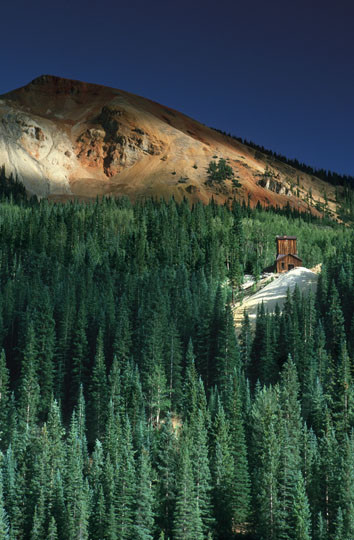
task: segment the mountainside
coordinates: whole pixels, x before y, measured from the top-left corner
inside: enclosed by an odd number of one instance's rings
[[[178,201],[185,197],[193,201],[200,200],[206,203],[212,196],[220,203],[236,196],[249,202],[283,206],[288,203],[293,207],[306,210],[310,205],[315,213],[327,202],[328,211],[335,212],[335,188],[329,184],[281,162],[201,124],[178,112],[144,98],[123,91],[97,85],[43,75],[25,86],[0,97],[0,165],[5,165],[6,172],[16,174],[30,193],[58,200],[75,197],[83,199],[104,195],[127,195],[133,200],[140,196],[175,197]],[[235,177],[208,183],[209,162],[224,158],[233,171]]]

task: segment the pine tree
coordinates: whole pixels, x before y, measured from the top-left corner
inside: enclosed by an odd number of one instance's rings
[[[216,376],[216,383],[222,395],[226,393],[229,384],[229,381],[235,372],[240,376],[241,372],[240,357],[240,352],[237,338],[235,330],[233,317],[230,305],[227,305],[224,315],[224,323],[219,340],[219,350],[217,351],[217,355],[214,359]]]
[[[58,535],[56,522],[54,517],[52,516],[50,519],[47,536],[47,540],[58,540]]]
[[[191,462],[193,465],[193,470],[195,490],[195,496],[198,509],[202,524],[202,530],[204,537],[207,537],[208,533],[213,530],[215,523],[213,516],[211,494],[212,496],[212,482],[210,468],[208,446],[208,434],[206,426],[206,420],[202,410],[198,410],[195,416],[191,418],[191,425],[185,427],[186,435],[191,444],[190,454]]]
[[[52,488],[53,493],[51,506],[52,510],[52,516],[55,520],[55,524],[57,529],[58,534],[58,538],[66,538],[69,536],[68,527],[68,511],[65,504],[64,490],[62,478],[61,471],[58,470],[54,479],[53,490]]]
[[[62,424],[59,406],[56,400],[52,400],[48,415],[47,427],[50,462],[50,482],[52,486],[54,482],[54,478],[58,471],[62,471],[65,461],[65,448],[63,439],[65,431]]]
[[[100,483],[95,489],[92,499],[92,509],[90,515],[90,537],[93,540],[101,540],[105,535],[106,526],[107,522],[106,510],[103,489]]]
[[[192,468],[187,443],[182,440],[181,444],[179,466],[179,473],[177,479],[177,484],[176,503],[173,524],[173,538],[176,540],[203,540],[204,536],[202,530],[202,522],[199,508],[195,494],[194,482]]]
[[[106,536],[107,540],[118,540],[119,537],[118,537],[116,529],[116,520],[114,506],[113,504],[110,504],[107,513],[107,521],[105,529]]]
[[[266,355],[267,329],[267,319],[263,302],[258,306],[257,310],[257,314],[255,334],[252,346],[251,355],[251,363],[248,375],[254,386],[258,379],[263,382],[261,378],[263,373],[263,364],[262,366],[263,359]]]
[[[229,384],[227,407],[227,416],[230,428],[231,448],[234,465],[234,476],[232,496],[233,518],[234,525],[239,529],[244,529],[245,525],[249,520],[250,516],[250,479],[248,465],[247,449],[244,429],[244,425],[242,411],[242,402],[240,392],[240,384],[235,372]]]
[[[55,315],[57,330],[57,334],[55,356],[54,362],[55,366],[55,375],[54,394],[57,400],[64,403],[66,400],[66,394],[65,381],[67,376],[67,372],[69,360],[69,356],[71,341],[71,336],[75,305],[76,303],[74,299],[74,288],[72,284],[68,279],[66,283],[67,290],[61,294],[64,298],[58,307],[59,312]]]
[[[213,435],[211,468],[212,472],[214,490],[213,491],[213,503],[217,525],[217,529],[221,535],[229,535],[232,529],[233,511],[232,501],[233,491],[233,482],[235,475],[231,444],[231,439],[225,414],[223,407],[219,400],[215,417],[213,422],[212,431]]]
[[[44,537],[44,524],[45,526],[44,519],[45,521],[44,511],[43,500],[40,500],[38,504],[35,507],[31,532],[30,537],[31,540],[35,540],[40,539]]]
[[[1,447],[7,439],[7,432],[9,409],[9,373],[6,364],[6,359],[4,350],[2,350],[0,354],[0,441]]]
[[[155,458],[156,468],[158,474],[157,481],[157,520],[159,528],[165,532],[167,538],[171,537],[172,531],[172,524],[173,514],[176,496],[176,483],[177,465],[176,446],[177,442],[175,433],[170,416],[168,415],[165,422],[161,426],[157,440],[157,445]]]
[[[334,540],[343,540],[345,537],[343,519],[343,515],[342,510],[339,506],[336,519],[335,526]]]
[[[307,498],[305,490],[303,478],[300,471],[298,476],[298,480],[296,486],[294,496],[294,531],[295,533],[294,540],[311,540],[310,532],[311,528],[311,515]]]
[[[325,521],[321,513],[319,513],[316,525],[314,540],[327,540],[328,537],[327,534]]]
[[[252,343],[252,335],[250,322],[249,317],[246,311],[244,311],[244,316],[242,324],[239,338],[240,346],[240,353],[242,365],[245,373],[248,377],[250,374],[251,355]]]
[[[101,439],[104,433],[104,429],[107,411],[108,392],[105,362],[103,347],[103,334],[100,329],[97,339],[96,354],[92,372],[90,388],[90,430],[90,440],[93,441],[97,438]]]
[[[144,414],[147,405],[145,396],[144,396],[138,367],[132,362],[128,362],[123,366],[121,374],[122,405],[129,418],[132,429],[135,429],[136,425],[140,420]],[[157,390],[152,389],[152,393]],[[162,369],[160,373],[164,373]]]
[[[111,368],[109,373],[108,380],[108,386],[110,398],[112,401],[112,405],[115,411],[119,410],[122,404],[122,399],[121,376],[121,371],[120,366],[118,360],[116,356],[114,356]]]
[[[351,538],[354,534],[354,434],[352,431],[350,436],[345,436],[340,448],[341,458],[340,463],[338,483],[339,487],[338,502],[342,512],[343,522],[343,538]]]
[[[45,418],[49,408],[52,396],[53,390],[54,371],[53,360],[55,349],[55,322],[53,316],[53,310],[50,304],[50,299],[47,289],[41,293],[41,298],[39,302],[38,308],[34,315],[34,325],[36,332],[36,342],[38,369],[41,398],[39,405],[41,416]]]
[[[118,481],[115,487],[115,498],[116,518],[117,534],[119,539],[124,540],[130,540],[132,536],[133,532],[134,504],[134,499],[136,491],[136,475],[133,451],[131,429],[129,419],[125,417],[123,427],[121,449],[119,474]]]
[[[71,382],[70,389],[71,403],[75,404],[78,398],[81,385],[86,385],[89,352],[87,336],[87,315],[84,303],[82,302],[78,310],[77,319],[74,326],[75,330],[73,336],[72,347],[71,345],[72,353]]]
[[[27,331],[26,340],[26,345],[24,350],[21,368],[21,375],[19,393],[19,403],[18,414],[21,427],[27,430],[35,424],[37,418],[40,395],[40,391],[37,374],[37,368],[38,364],[37,359],[37,353],[34,329],[32,324],[30,324]]]
[[[72,418],[67,444],[67,456],[66,479],[65,493],[67,502],[68,516],[68,527],[70,537],[85,540],[88,538],[89,499],[89,488],[84,478],[83,443],[80,433],[80,427],[74,411]]]
[[[195,358],[193,350],[193,345],[191,339],[189,341],[186,353],[186,368],[184,380],[183,397],[183,406],[184,414],[186,418],[194,417],[196,415],[198,407],[197,404],[198,382],[198,376],[197,371],[195,365]]]
[[[299,383],[298,383],[296,367],[289,356],[288,361],[284,364],[281,375],[280,394],[280,413],[278,437],[281,445],[280,447],[278,477],[278,496],[280,508],[278,527],[283,539],[287,538],[291,539],[291,532],[294,526],[291,518],[294,496],[296,489],[298,478],[298,473],[300,466],[300,443],[302,430],[300,404],[298,400]]]
[[[18,467],[12,447],[10,445],[4,457],[3,470],[3,477],[4,493],[10,525],[10,536],[15,538],[24,534],[24,521],[25,517],[23,509],[23,497],[26,489],[25,480],[18,471]]]
[[[253,478],[253,494],[254,500],[253,507],[258,509],[254,514],[255,528],[260,537],[266,540],[273,540],[277,538],[280,516],[280,505],[278,497],[278,476],[280,456],[280,443],[278,439],[278,421],[279,415],[277,393],[273,388],[257,390],[257,392],[251,413],[252,417],[252,451],[250,468]]]
[[[328,310],[326,314],[326,332],[328,347],[334,361],[340,354],[342,343],[345,339],[344,320],[339,297],[338,292],[334,284],[332,284],[330,294]]]
[[[107,517],[106,514],[106,507],[103,489],[103,476],[104,458],[102,445],[100,441],[96,439],[95,447],[91,457],[91,467],[89,471],[89,482],[91,494],[91,507],[89,528],[91,537],[96,540],[99,540],[104,537]]]
[[[181,378],[182,360],[182,355],[180,338],[175,324],[171,324],[167,330],[166,347],[165,353],[166,363],[165,367],[167,379],[167,385],[169,393],[169,400],[174,409],[177,409],[182,397],[182,382]]]
[[[130,320],[129,315],[129,302],[125,293],[120,299],[119,306],[119,310],[117,316],[117,320],[115,338],[113,345],[113,356],[116,356],[120,366],[127,362],[130,358],[130,353],[132,345],[132,340],[131,336],[132,332]]]
[[[333,532],[334,524],[337,516],[340,487],[338,480],[340,477],[340,453],[333,426],[330,417],[326,422],[325,431],[321,440],[319,448],[320,452],[320,467],[317,481],[321,483],[321,506],[320,510],[322,513],[326,523],[326,528],[330,534]]]
[[[333,408],[333,415],[337,434],[337,438],[341,440],[346,433],[348,434],[354,425],[354,391],[352,378],[350,370],[350,361],[345,342],[342,342],[340,349],[339,356],[337,360],[337,373],[336,382],[333,386],[333,394],[332,398]]]
[[[155,505],[154,494],[152,483],[152,474],[150,461],[148,452],[143,448],[139,458],[137,470],[137,481],[135,499],[133,533],[133,537],[139,540],[152,540],[154,531],[154,509]]]
[[[7,514],[5,508],[5,503],[4,499],[3,486],[2,475],[0,475],[0,540],[10,540],[9,527],[9,522]]]
[[[170,394],[164,370],[162,364],[156,362],[152,367],[150,373],[147,378],[147,388],[149,412],[149,423],[154,426],[159,426],[163,414],[165,414],[169,411],[171,403],[169,397]]]
[[[208,389],[210,385],[210,328],[211,324],[210,319],[210,308],[206,306],[206,308],[202,315],[198,318],[195,336],[193,341],[196,365],[198,373],[202,376],[203,381]],[[204,295],[208,295],[206,291]]]

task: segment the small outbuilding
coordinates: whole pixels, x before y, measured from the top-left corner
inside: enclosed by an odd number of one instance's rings
[[[297,251],[297,236],[277,236],[276,239],[277,255],[275,263],[275,272],[280,273],[285,272],[297,267],[302,267],[302,259],[298,256]]]

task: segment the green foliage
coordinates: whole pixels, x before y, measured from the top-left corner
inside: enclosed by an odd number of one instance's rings
[[[210,163],[207,171],[208,175],[208,179],[207,183],[211,185],[223,183],[225,180],[232,179],[234,175],[232,167],[228,165],[225,159],[219,158],[218,162],[212,160]]]
[[[152,201],[138,202],[134,207],[125,199],[61,205],[7,199],[0,202],[0,382],[0,537],[6,538],[126,540],[227,538],[254,536],[258,540],[348,540],[354,536],[354,339],[354,243],[351,229],[286,210],[251,209],[234,201],[231,208],[224,206]],[[245,269],[259,273],[274,257],[274,236],[280,233],[298,235],[299,251],[306,265],[324,262],[316,297],[302,297],[297,289],[287,297],[285,311],[269,315],[261,306],[254,333],[247,316],[238,337],[234,330],[231,300],[239,293]]]
[[[26,190],[23,184],[17,178],[14,178],[12,172],[9,176],[6,174],[5,167],[1,167],[0,172],[0,199],[7,198],[12,198],[12,200],[18,203],[27,200],[27,195]]]
[[[202,522],[200,512],[199,501],[195,489],[191,462],[188,449],[187,442],[182,440],[179,463],[179,471],[177,479],[176,500],[173,527],[173,538],[176,540],[202,540],[204,537],[202,530]]]

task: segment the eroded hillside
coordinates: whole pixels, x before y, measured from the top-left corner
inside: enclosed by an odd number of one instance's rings
[[[0,97],[0,164],[4,164],[7,172],[15,174],[31,193],[60,200],[75,196],[84,199],[104,195],[126,195],[133,199],[150,196],[181,199],[185,197],[192,201],[200,200],[206,203],[212,196],[220,203],[234,197],[255,203],[284,206],[288,203],[293,207],[305,210],[310,207],[316,213],[315,205],[325,205],[325,193],[328,211],[335,212],[334,188],[325,182],[269,157],[178,112],[144,98],[123,91],[101,86],[44,75],[23,87]],[[207,182],[209,162],[221,158],[232,168],[234,176],[221,182]]]

